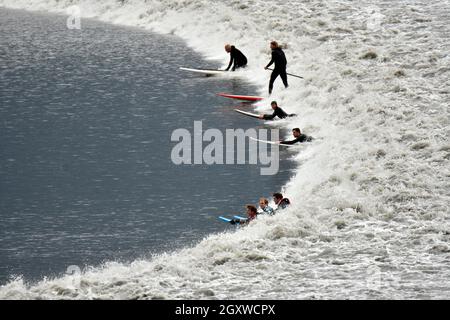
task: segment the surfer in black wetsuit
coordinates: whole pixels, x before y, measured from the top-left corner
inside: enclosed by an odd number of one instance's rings
[[[276,117],[281,118],[279,119],[284,119],[284,118],[296,116],[295,114],[288,114],[283,110],[279,107],[276,101],[272,101],[271,104],[271,106],[274,111],[272,115],[266,114],[261,115],[260,118],[266,120],[272,120]]]
[[[280,193],[274,193],[273,195],[273,199],[275,203],[277,206],[276,211],[280,210],[285,209],[290,205],[290,201],[288,198],[284,198],[282,194]]]
[[[234,46],[227,44],[225,47],[225,51],[230,54],[230,61],[228,66],[226,70],[224,71],[229,71],[232,66],[232,71],[234,71],[238,68],[242,68],[246,66],[248,61],[247,60],[246,56],[239,50]]]
[[[257,209],[255,206],[251,205],[247,205],[246,207],[247,211],[247,218],[246,220],[234,219],[229,222],[234,225],[237,224],[247,224],[256,219],[257,215]]]
[[[267,70],[271,65],[275,63],[275,66],[270,78],[269,87],[269,94],[272,94],[273,86],[274,82],[279,75],[282,80],[285,87],[288,87],[287,75],[286,71],[287,61],[285,54],[276,41],[271,41],[270,47],[272,50],[272,58],[268,65],[264,68]]]
[[[314,139],[313,138],[304,134],[302,134],[300,129],[298,128],[294,128],[292,131],[295,139],[293,140],[287,141],[289,140],[284,141],[280,141],[281,144],[293,145],[293,144],[306,142],[310,142]]]

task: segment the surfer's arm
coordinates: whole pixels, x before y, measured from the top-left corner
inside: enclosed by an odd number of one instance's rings
[[[274,55],[272,52],[272,57],[270,62],[269,63],[265,68],[266,69],[267,69],[275,62]]]
[[[229,70],[231,67],[234,61],[234,59],[233,55],[230,55],[230,61],[228,66],[225,71],[229,71]]]
[[[275,111],[272,115],[268,115],[268,114],[263,115],[263,119],[266,120],[272,120],[275,118],[276,114]]]
[[[237,219],[232,219],[230,222],[230,224],[235,225],[240,225],[247,224],[249,222],[247,218],[247,220]]]
[[[280,144],[288,145],[292,145],[296,143],[298,141],[296,140],[293,140],[289,141],[280,141]]]

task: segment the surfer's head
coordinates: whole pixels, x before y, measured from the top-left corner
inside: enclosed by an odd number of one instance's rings
[[[279,48],[279,45],[277,41],[272,41],[270,44],[270,48],[273,50],[274,49]]]
[[[225,51],[229,53],[231,52],[231,50],[232,46],[230,44],[226,44],[225,47]]]
[[[276,101],[272,101],[271,104],[272,109],[276,110],[275,109],[279,106],[278,105]]]
[[[252,219],[256,217],[257,213],[257,208],[255,206],[251,205],[247,205],[246,207],[247,211],[247,214],[250,219]]]
[[[263,209],[268,206],[269,201],[267,200],[269,199],[264,198],[260,198],[259,203],[260,208]]]
[[[295,138],[298,138],[301,134],[301,130],[298,128],[294,128],[292,131]]]
[[[280,193],[274,193],[273,195],[273,199],[275,203],[276,204],[278,205],[281,201],[282,199],[283,201],[283,195]]]

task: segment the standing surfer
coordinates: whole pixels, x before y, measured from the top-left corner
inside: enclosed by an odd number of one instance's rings
[[[273,86],[274,82],[279,75],[282,80],[285,87],[288,87],[287,75],[286,70],[287,64],[287,60],[285,55],[283,51],[276,41],[271,41],[270,47],[272,50],[272,58],[268,65],[264,68],[267,70],[271,65],[275,63],[275,66],[270,78],[269,87],[269,94],[272,94]]]

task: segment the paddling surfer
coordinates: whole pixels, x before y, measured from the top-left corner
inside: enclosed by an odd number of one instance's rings
[[[292,145],[297,143],[310,142],[314,139],[313,138],[304,134],[302,134],[300,129],[298,128],[294,128],[292,131],[294,138],[294,140],[288,140],[280,141],[280,144],[283,144]]]
[[[228,66],[225,70],[225,71],[229,71],[232,66],[232,71],[234,71],[238,68],[242,68],[246,66],[248,62],[248,61],[245,55],[233,45],[229,44],[225,45],[225,51],[230,54],[230,61]]]
[[[282,119],[295,116],[295,114],[287,114],[284,110],[279,107],[276,101],[272,101],[271,104],[271,106],[273,110],[274,111],[272,115],[266,114],[261,115],[260,118],[260,119],[267,120],[272,120],[276,117]]]
[[[272,58],[268,65],[265,67],[266,71],[271,65],[275,63],[275,66],[270,78],[269,87],[269,94],[271,94],[273,90],[273,85],[277,77],[280,76],[282,80],[285,87],[288,88],[287,73],[286,74],[287,60],[285,54],[281,48],[275,40],[270,43],[270,47],[272,50]]]
[[[290,205],[290,201],[288,198],[284,198],[282,194],[280,193],[274,193],[273,195],[273,199],[275,203],[277,206],[276,211],[285,209]]]
[[[257,209],[255,206],[251,205],[247,205],[246,207],[247,211],[246,210],[247,215],[247,219],[246,220],[236,219],[231,220],[230,222],[232,225],[239,224],[247,224],[256,219],[257,215]]]
[[[261,210],[259,213],[260,214],[264,214],[273,215],[274,213],[274,212],[273,208],[269,206],[269,202],[268,199],[264,198],[260,198],[259,202],[259,206]]]

